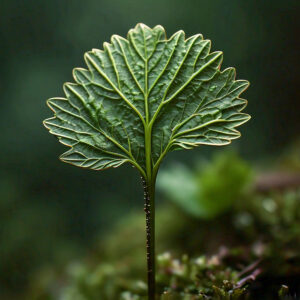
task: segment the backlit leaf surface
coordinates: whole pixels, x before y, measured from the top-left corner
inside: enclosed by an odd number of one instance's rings
[[[145,174],[146,166],[145,147],[151,155],[151,167],[156,169],[167,152],[180,149],[190,149],[200,145],[225,145],[241,135],[235,128],[248,120],[250,116],[241,112],[247,102],[238,96],[249,86],[246,80],[235,80],[235,68],[229,68],[221,72],[222,52],[210,52],[211,43],[199,34],[186,39],[184,31],[179,31],[168,39],[162,26],[157,26],[152,29],[143,24],[138,24],[134,29],[130,30],[126,39],[116,35],[112,36],[110,43],[104,43],[103,50],[94,49],[85,54],[86,69],[76,68],[73,72],[75,83],[65,83],[64,88],[65,98],[53,98],[48,100],[48,104],[54,112],[54,117],[45,120],[44,125],[64,144],[71,148],[61,156],[61,160],[77,166],[99,170],[111,167],[117,167],[128,161]],[[150,133],[150,145],[145,140],[145,132]]]

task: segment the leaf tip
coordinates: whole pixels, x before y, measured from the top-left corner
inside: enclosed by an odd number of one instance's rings
[[[157,25],[152,29],[155,30],[159,30],[165,32],[165,28],[161,25]]]
[[[50,129],[47,123],[50,119],[51,119],[53,118],[48,118],[44,120],[43,119],[42,123],[44,127],[48,130],[50,130]]]
[[[137,23],[137,25],[135,27],[135,29],[139,29],[139,28],[143,30],[149,29],[148,30],[151,28],[149,27],[143,23],[141,22]]]
[[[111,39],[111,43],[113,43],[117,41],[118,43],[120,40],[124,42],[128,42],[126,39],[119,35],[115,34],[113,35],[112,35]]]
[[[104,42],[103,45],[103,47],[105,50],[109,49],[110,45],[108,42]],[[93,50],[94,52],[94,49]]]
[[[49,108],[55,113],[55,110],[53,106],[54,102],[54,100],[53,102],[54,98],[49,98],[51,99],[46,100],[46,103]],[[44,120],[46,121],[49,119]]]

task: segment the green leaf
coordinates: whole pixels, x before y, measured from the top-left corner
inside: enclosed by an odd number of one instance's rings
[[[165,193],[168,199],[172,201],[189,214],[196,217],[206,219],[213,218],[229,210],[237,200],[243,198],[252,182],[253,176],[253,171],[247,163],[243,160],[234,152],[228,152],[226,151],[213,156],[212,161],[209,163],[202,161],[195,161],[193,170],[177,163],[166,170],[160,171],[157,184],[158,188]]]
[[[247,102],[238,96],[249,86],[246,80],[235,80],[235,71],[233,67],[220,71],[222,52],[210,52],[211,43],[199,34],[186,39],[183,31],[179,31],[167,40],[163,27],[157,26],[152,29],[143,24],[138,24],[135,28],[130,30],[126,39],[116,35],[112,36],[110,43],[104,43],[103,50],[94,49],[86,53],[84,57],[88,69],[76,68],[73,72],[75,83],[65,83],[64,88],[65,98],[53,98],[48,100],[48,104],[53,111],[55,116],[44,121],[45,126],[64,144],[72,148],[60,157],[63,161],[77,166],[99,170],[119,166],[126,162],[133,163],[145,177],[149,169],[156,173],[163,157],[170,151],[181,149],[190,149],[200,145],[225,145],[241,135],[235,128],[250,119],[249,115],[241,113]]]

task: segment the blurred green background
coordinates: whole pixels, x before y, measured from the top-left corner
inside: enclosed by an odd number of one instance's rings
[[[53,0],[49,1],[33,0],[2,0],[0,5],[1,77],[1,118],[0,201],[0,296],[16,290],[21,294],[35,272],[42,266],[54,264],[61,265],[88,252],[96,239],[111,228],[118,218],[143,207],[142,188],[136,171],[128,166],[102,172],[84,170],[61,163],[57,158],[65,149],[42,125],[42,121],[53,113],[46,107],[46,99],[55,96],[63,96],[62,83],[72,80],[71,72],[73,67],[84,66],[83,53],[92,48],[102,48],[102,43],[109,40],[112,34],[126,35],[127,31],[140,21],[151,27],[160,24],[164,26],[169,36],[181,28],[189,36],[199,32],[212,41],[214,50],[222,50],[224,54],[223,68],[233,66],[237,68],[237,79],[248,79],[252,84],[243,97],[250,101],[246,111],[253,116],[251,121],[241,128],[243,137],[233,145],[246,160],[264,165],[271,163],[289,144],[298,139],[300,130],[299,117],[300,108],[298,79],[299,67],[298,52],[299,2],[290,0],[257,1],[245,0],[241,1],[157,0],[148,1],[138,0],[93,0],[81,1]],[[171,153],[163,164],[178,160],[191,166],[197,157],[210,157],[213,152],[223,150],[207,147],[188,152]]]

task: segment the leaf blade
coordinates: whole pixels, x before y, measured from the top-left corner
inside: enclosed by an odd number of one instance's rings
[[[220,71],[223,55],[220,51],[210,52],[212,42],[203,39],[201,34],[195,35],[186,39],[183,31],[178,31],[168,39],[163,28],[159,25],[152,29],[143,24],[138,24],[135,28],[130,30],[126,39],[116,35],[112,36],[110,43],[104,43],[103,50],[94,49],[83,55],[88,69],[76,68],[72,71],[75,83],[68,83],[64,85],[65,98],[50,98],[48,104],[54,113],[54,117],[47,119],[44,123],[48,130],[70,149],[61,156],[62,160],[77,166],[98,170],[119,166],[127,162],[137,167],[142,174],[146,177],[146,155],[151,155],[151,168],[157,170],[161,161],[169,151],[194,148],[200,145],[226,145],[241,135],[236,128],[249,120],[250,116],[241,112],[247,106],[247,101],[240,98],[240,94],[248,87],[249,83],[244,80],[236,80],[234,67]],[[150,152],[146,153],[146,131],[150,136]]]

